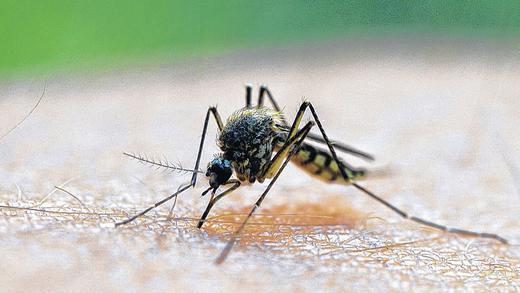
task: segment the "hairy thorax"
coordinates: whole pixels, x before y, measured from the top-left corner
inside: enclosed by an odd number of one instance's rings
[[[247,181],[253,184],[256,180],[263,182],[265,172],[273,152],[274,146],[283,135],[280,129],[282,122],[282,114],[267,108],[243,108],[232,114],[228,119],[218,139],[217,144],[224,153],[224,157],[232,162],[232,165],[238,179],[242,181]]]

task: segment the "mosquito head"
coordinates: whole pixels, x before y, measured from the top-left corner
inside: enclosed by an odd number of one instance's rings
[[[208,165],[206,175],[209,179],[210,186],[215,190],[221,185],[225,183],[231,177],[232,173],[232,168],[230,160],[224,159],[221,155],[213,159]]]

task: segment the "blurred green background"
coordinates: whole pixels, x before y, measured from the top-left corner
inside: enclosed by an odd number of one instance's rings
[[[72,70],[93,70],[143,62],[154,62],[219,53],[230,50],[261,47],[298,42],[327,40],[355,35],[423,34],[484,37],[489,38],[517,38],[520,34],[520,0],[490,1],[389,1],[377,0],[355,1],[305,1],[301,0],[279,1],[240,1],[236,0],[216,1],[157,1],[87,0],[80,1],[60,0],[35,1],[17,0],[2,0],[0,11],[0,79]]]

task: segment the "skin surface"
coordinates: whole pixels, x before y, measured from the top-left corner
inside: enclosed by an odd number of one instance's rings
[[[303,290],[334,289],[343,291],[464,290],[518,290],[520,286],[520,232],[518,228],[520,145],[518,134],[520,103],[520,58],[515,44],[479,40],[427,39],[354,39],[326,44],[243,52],[173,64],[49,78],[45,100],[31,118],[0,143],[0,249],[3,270],[0,281],[7,291],[158,291],[188,289],[194,291],[263,290]],[[500,234],[511,241],[511,245],[445,234],[404,221],[354,189],[314,179],[292,164],[288,166],[244,231],[243,237],[222,266],[214,266],[213,261],[267,183],[245,186],[217,203],[202,230],[194,228],[209,199],[199,195],[209,186],[202,174],[196,187],[179,196],[172,218],[168,218],[170,203],[117,230],[111,226],[175,191],[180,184],[188,182],[191,175],[157,171],[121,155],[129,151],[180,162],[188,169],[194,165],[204,117],[208,106],[216,104],[223,119],[245,104],[243,83],[267,83],[291,122],[303,98],[312,101],[329,136],[377,156],[374,165],[341,154],[347,163],[372,170],[360,183],[410,213],[450,226]],[[0,126],[7,128],[27,111],[44,83],[21,81],[0,85]],[[216,125],[211,121],[201,166],[205,166],[219,150],[216,144]]]

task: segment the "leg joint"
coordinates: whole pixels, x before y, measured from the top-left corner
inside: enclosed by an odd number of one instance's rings
[[[309,101],[304,101],[300,107],[300,111],[305,111],[306,108],[310,106],[312,107],[312,106]]]

